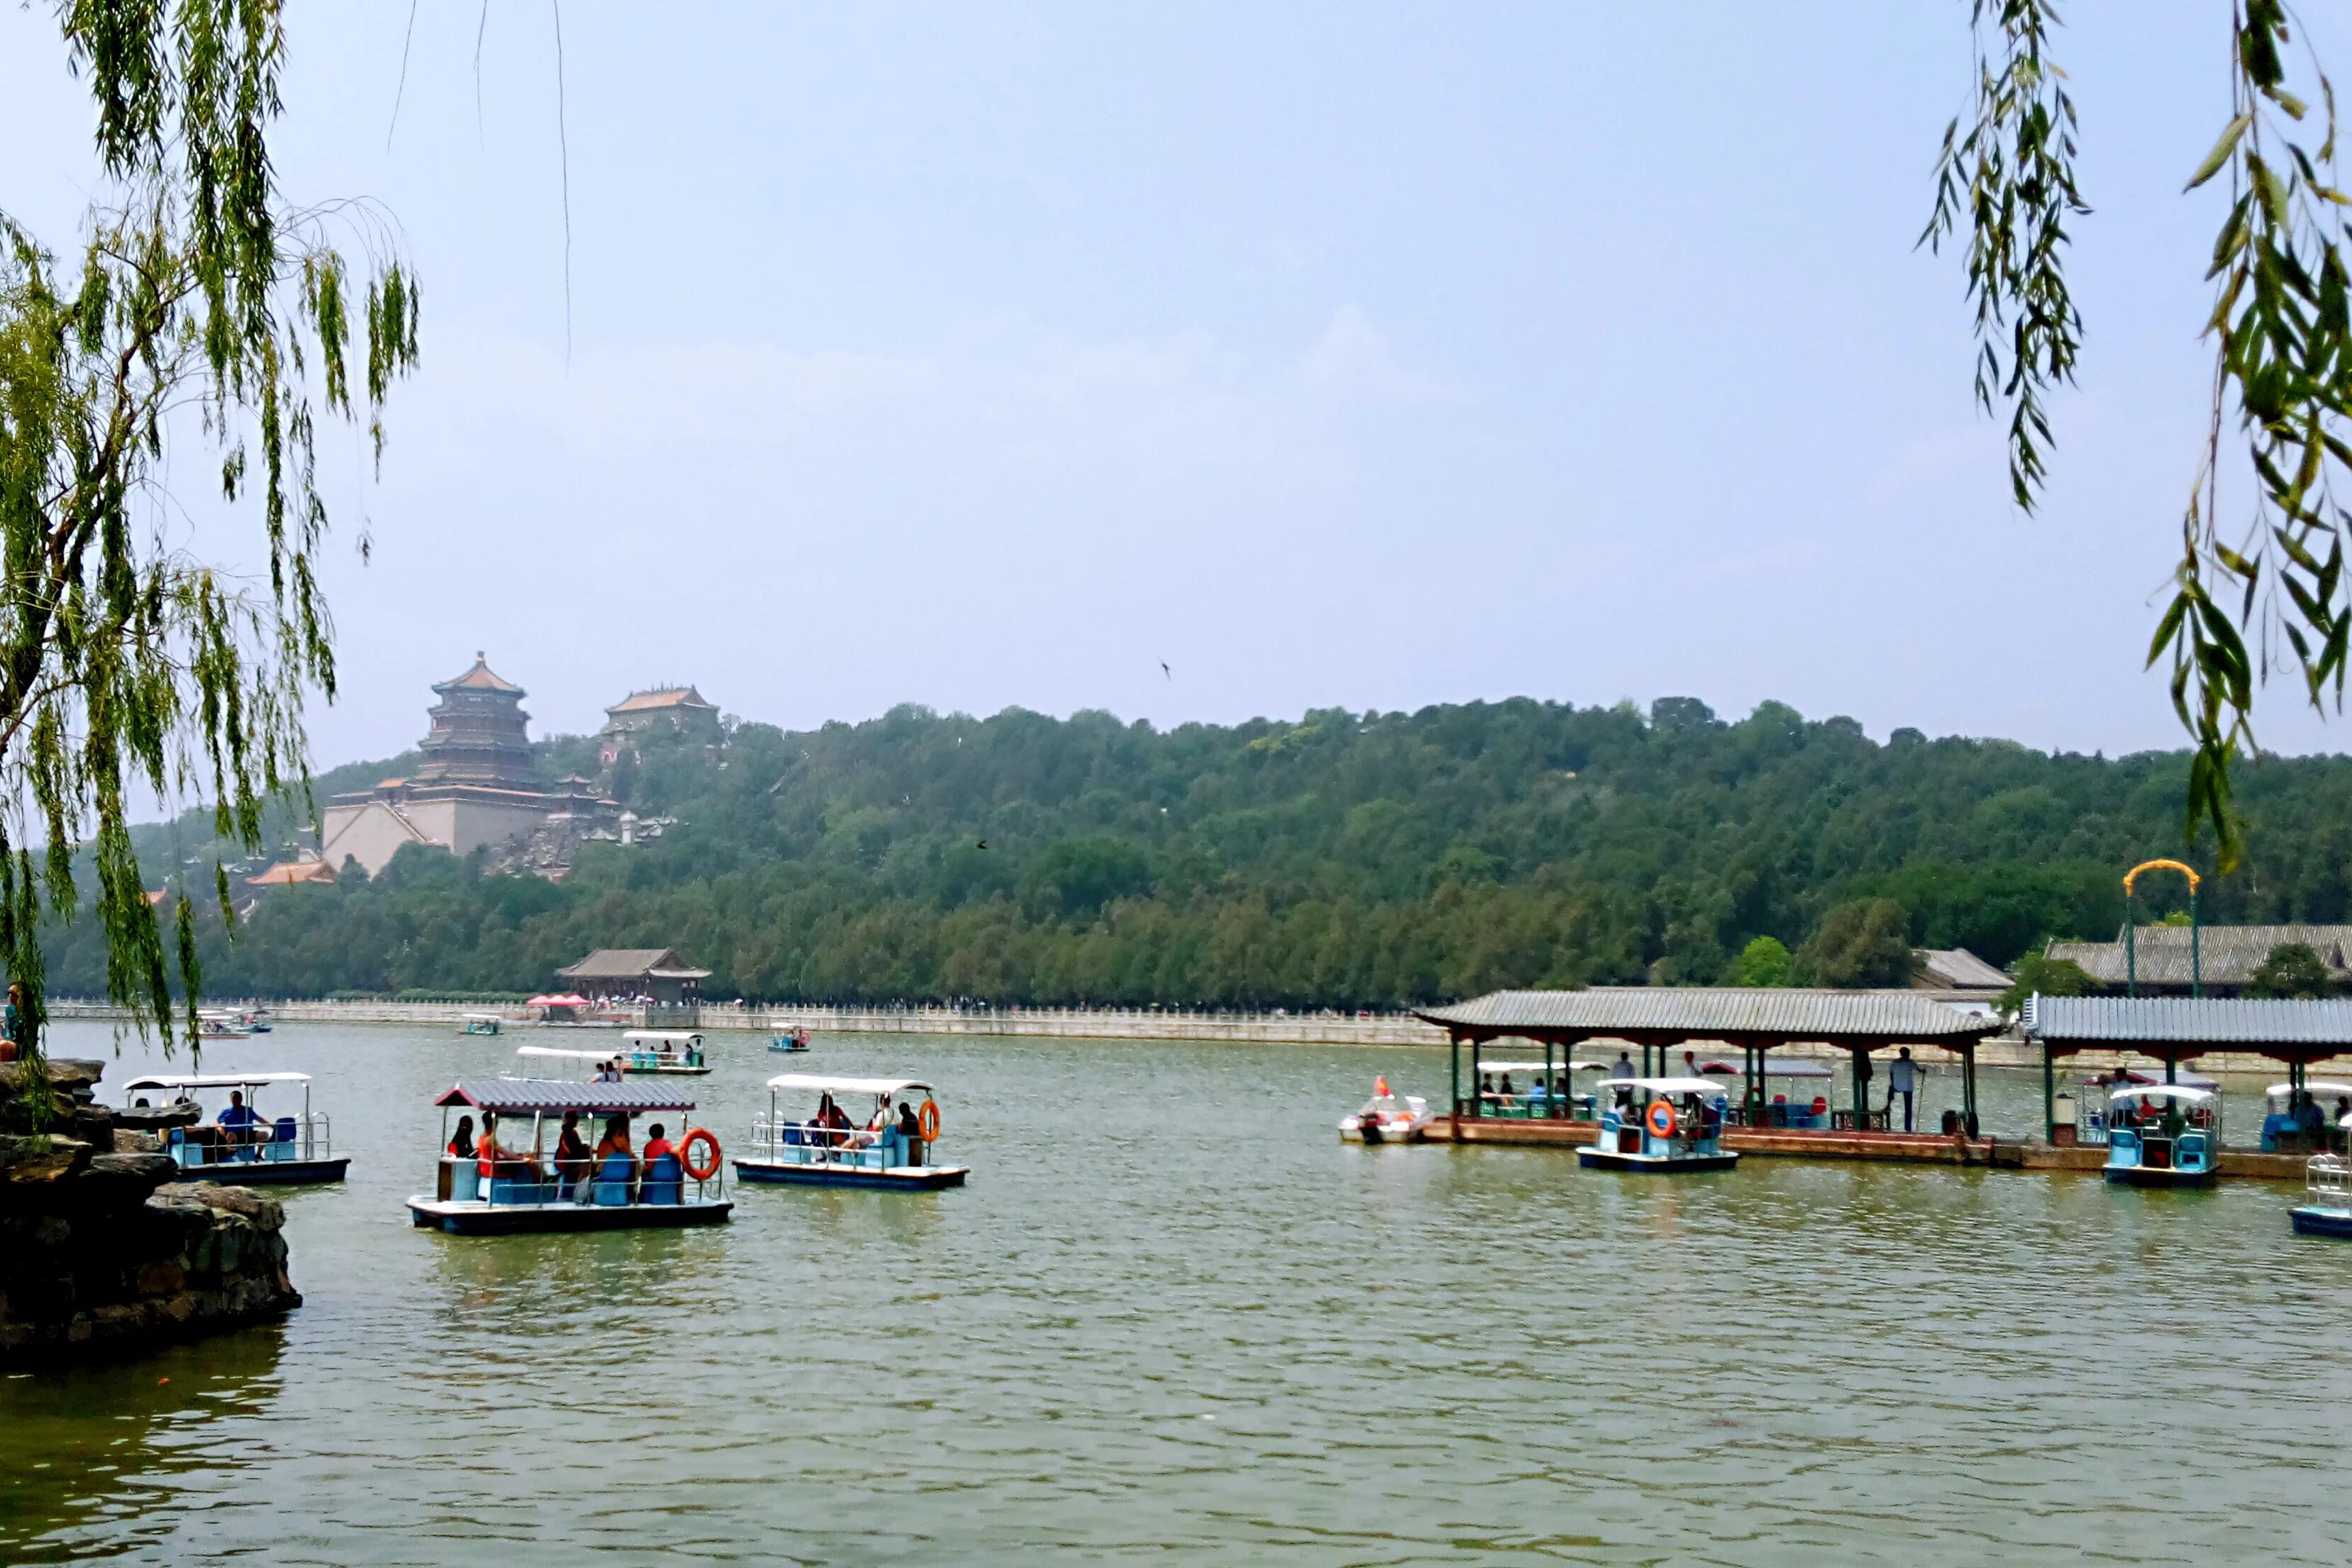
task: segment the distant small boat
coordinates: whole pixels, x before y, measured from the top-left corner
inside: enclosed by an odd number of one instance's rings
[[[1425,1100],[1420,1097],[1398,1097],[1391,1092],[1383,1074],[1377,1077],[1373,1098],[1358,1112],[1341,1119],[1338,1126],[1343,1141],[1373,1144],[1417,1142],[1433,1119]]]
[[[242,1013],[226,1010],[201,1010],[197,1016],[197,1033],[200,1039],[247,1038],[255,1032]]]
[[[810,1035],[803,1026],[775,1035],[769,1043],[769,1050],[784,1053],[802,1053],[810,1049]]]
[[[1721,1148],[1720,1133],[1725,1119],[1727,1096],[1721,1082],[1699,1077],[1612,1077],[1600,1081],[1595,1089],[1612,1102],[1601,1111],[1599,1142],[1577,1151],[1581,1168],[1666,1174],[1727,1171],[1737,1167],[1739,1153]],[[1625,1090],[1627,1104],[1616,1104],[1614,1090]]]
[[[2111,1091],[2105,1179],[2109,1184],[2147,1187],[2204,1187],[2215,1184],[2221,1137],[2221,1100],[2216,1091],[2178,1082],[2125,1087]]]
[[[460,1033],[469,1036],[499,1036],[501,1031],[502,1020],[500,1016],[496,1014],[470,1014],[466,1016]]]

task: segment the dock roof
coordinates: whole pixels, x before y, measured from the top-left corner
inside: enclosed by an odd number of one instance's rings
[[[2239,1051],[2290,1061],[2311,1061],[2352,1052],[2352,1000],[2153,997],[2058,997],[2036,995],[2027,999],[2021,1017],[2023,1033],[2060,1055],[2087,1048],[2129,1048],[2158,1057],[2194,1057],[2207,1052]]]
[[[1508,1036],[1563,1041],[1594,1038],[1811,1042],[1847,1045],[1906,1043],[1970,1044],[2000,1030],[2000,1023],[1911,992],[1864,992],[1768,987],[1593,987],[1576,991],[1502,991],[1448,1007],[1417,1009],[1417,1016],[1465,1037],[1483,1038]]]

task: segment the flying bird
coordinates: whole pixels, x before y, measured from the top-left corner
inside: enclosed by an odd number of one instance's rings
[[[985,850],[988,847],[985,838],[977,841],[977,849]]]
[[[1160,667],[1163,671],[1163,676],[1172,682],[1172,672],[1166,661],[1160,661]]]

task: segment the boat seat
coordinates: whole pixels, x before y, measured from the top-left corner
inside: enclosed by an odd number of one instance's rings
[[[272,1128],[269,1142],[261,1150],[262,1157],[268,1160],[284,1161],[295,1159],[298,1127],[296,1120],[290,1116],[282,1116],[277,1119]]]
[[[592,1203],[601,1206],[625,1206],[629,1202],[629,1179],[633,1162],[625,1154],[614,1153],[607,1156],[592,1184]]]
[[[476,1163],[471,1160],[454,1161],[451,1168],[450,1202],[477,1202],[480,1196],[479,1175]]]
[[[640,1202],[649,1205],[677,1205],[682,1202],[683,1166],[678,1158],[666,1153],[651,1163],[642,1182]]]

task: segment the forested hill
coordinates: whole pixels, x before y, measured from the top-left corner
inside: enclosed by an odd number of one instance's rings
[[[1448,998],[1506,985],[1718,981],[1752,936],[1777,936],[1822,981],[1840,980],[1833,940],[1805,946],[1838,906],[1892,899],[1912,941],[2009,961],[2049,935],[2109,934],[2121,918],[2119,872],[2139,858],[2180,851],[2182,753],[2106,760],[1901,731],[1881,746],[1846,719],[1811,721],[1776,703],[1734,723],[1680,698],[1652,708],[1583,709],[1524,700],[1160,731],[1093,712],[1061,721],[1013,709],[984,721],[905,706],[874,721],[796,734],[747,722],[721,750],[656,752],[611,782],[638,812],[677,818],[656,844],[589,846],[564,882],[484,875],[477,863],[412,848],[374,881],[276,891],[230,942],[205,921],[206,991],[221,995],[537,990],[589,948],[675,945],[714,971],[711,996],[1357,1006]],[[2352,916],[2352,761],[2264,759],[2242,776],[2252,845],[2242,872],[2209,886],[2209,919],[2340,921]],[[55,952],[50,979],[61,994],[102,991],[102,955],[91,931],[76,927]],[[594,765],[589,742],[558,739],[548,762],[557,773]],[[341,788],[397,766],[339,769]]]

